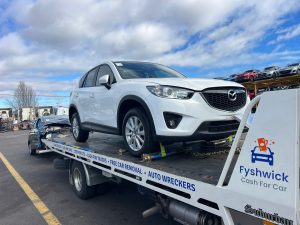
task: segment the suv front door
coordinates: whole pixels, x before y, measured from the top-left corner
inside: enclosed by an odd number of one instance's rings
[[[114,111],[116,102],[115,97],[116,97],[115,88],[116,88],[115,83],[115,78],[113,73],[110,67],[106,64],[102,64],[99,68],[96,80],[96,86],[91,89],[94,95],[94,100],[93,98],[91,103],[92,111],[91,109],[92,118],[92,122],[100,125],[100,129],[103,129],[109,132],[109,129],[113,127],[115,128],[117,127],[116,116],[116,112]],[[99,83],[99,79],[105,75],[109,75],[110,89]]]

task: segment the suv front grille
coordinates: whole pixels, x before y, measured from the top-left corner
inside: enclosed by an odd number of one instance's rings
[[[233,112],[238,110],[244,107],[246,103],[247,97],[246,90],[242,88],[226,87],[222,87],[224,88],[211,88],[203,90],[201,93],[203,97],[210,106],[217,109],[227,111]]]

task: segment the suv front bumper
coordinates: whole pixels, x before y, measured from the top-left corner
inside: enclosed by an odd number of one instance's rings
[[[195,92],[192,98],[188,100],[168,99],[155,96],[151,94],[147,97],[147,105],[148,105],[153,118],[155,130],[153,134],[156,140],[163,141],[182,141],[205,140],[215,140],[225,138],[235,133],[240,123],[234,119],[234,116],[240,115],[244,112],[245,106],[236,112],[231,112],[219,110],[212,107],[204,100],[200,93]],[[171,129],[167,127],[165,119],[163,115],[166,112],[173,113],[182,116],[181,121],[175,129]]]

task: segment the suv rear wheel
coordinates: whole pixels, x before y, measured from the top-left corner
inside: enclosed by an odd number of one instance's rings
[[[151,152],[154,150],[159,150],[157,143],[153,141],[150,125],[145,115],[144,111],[140,108],[133,108],[127,112],[124,118],[122,128],[122,132],[125,144],[130,153],[135,156],[141,156],[142,154]]]
[[[81,128],[81,124],[80,119],[78,113],[74,113],[72,116],[71,120],[72,132],[74,139],[78,142],[86,142],[89,136],[89,131],[86,131]]]

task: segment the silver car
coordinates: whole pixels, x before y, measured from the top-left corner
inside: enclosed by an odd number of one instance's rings
[[[279,74],[279,69],[281,69],[277,66],[272,66],[264,68],[264,70],[262,72],[262,76],[266,78],[264,79],[270,78],[274,78],[278,76]]]
[[[292,63],[294,64],[289,64],[285,67],[279,70],[279,76],[286,76],[295,75],[299,73],[300,71],[300,63]]]

